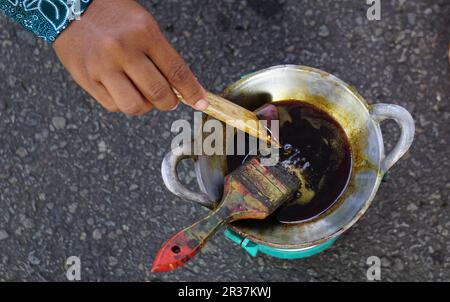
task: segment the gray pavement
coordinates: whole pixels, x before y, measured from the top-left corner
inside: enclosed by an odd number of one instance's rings
[[[75,84],[57,60],[51,48],[2,16],[0,24],[0,280],[66,281],[64,262],[71,255],[81,256],[83,281],[179,281],[366,281],[366,258],[374,254],[382,259],[382,281],[450,281],[449,134],[450,79],[447,52],[450,36],[450,3],[446,0],[382,0],[382,20],[368,22],[365,1],[297,0],[154,0],[141,2],[156,16],[167,35],[190,64],[205,87],[218,92],[244,74],[273,65],[289,63],[317,67],[332,73],[356,87],[370,103],[387,102],[402,105],[412,113],[417,123],[416,138],[411,150],[392,170],[389,182],[383,184],[368,213],[327,252],[305,260],[285,261],[263,256],[253,258],[219,234],[214,238],[201,255],[183,269],[167,274],[150,274],[150,267],[154,256],[161,243],[177,230],[205,214],[205,210],[171,195],[164,187],[160,174],[160,164],[170,145],[170,124],[180,118],[192,119],[192,112],[185,107],[169,113],[154,112],[139,118],[106,113]],[[399,132],[391,123],[384,127],[388,142],[393,143]],[[193,172],[183,169],[183,179],[194,186],[195,181]]]

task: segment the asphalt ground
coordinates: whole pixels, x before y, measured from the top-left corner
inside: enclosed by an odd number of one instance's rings
[[[219,234],[207,245],[201,256],[175,272],[157,275],[150,273],[152,259],[160,246],[171,234],[206,214],[204,209],[173,196],[166,190],[161,179],[160,166],[163,157],[170,147],[172,122],[180,118],[192,120],[192,111],[183,106],[170,113],[153,112],[143,117],[134,118],[105,112],[75,84],[59,62],[50,47],[4,17],[0,18],[0,280],[66,281],[65,261],[70,256],[80,256],[83,281],[366,281],[367,258],[374,255],[381,258],[381,278],[385,281],[450,281],[449,140],[449,66],[447,54],[450,37],[450,4],[447,0],[382,1],[381,21],[369,21],[366,17],[367,6],[364,1],[249,0],[245,1],[221,0],[140,1],[155,15],[165,33],[190,64],[204,86],[216,93],[248,72],[279,64],[301,64],[326,70],[354,86],[371,103],[385,102],[402,105],[414,115],[417,128],[415,141],[410,151],[391,171],[389,182],[383,183],[368,213],[326,252],[305,260],[285,261],[262,255],[254,258]],[[388,147],[395,142],[399,130],[392,124],[383,127]],[[184,181],[194,187],[196,175],[187,167],[180,172]]]

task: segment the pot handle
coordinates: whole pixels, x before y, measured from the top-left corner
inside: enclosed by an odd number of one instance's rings
[[[177,196],[183,199],[192,201],[197,203],[210,209],[214,209],[215,205],[215,202],[211,201],[206,194],[202,193],[198,193],[190,190],[180,181],[177,172],[177,166],[182,160],[189,159],[197,160],[197,156],[189,155],[184,155],[186,154],[181,146],[179,146],[171,151],[164,157],[161,168],[163,181],[168,190]]]
[[[371,115],[374,121],[378,123],[390,119],[394,120],[399,126],[401,131],[400,138],[390,153],[384,156],[381,165],[381,170],[383,174],[387,172],[409,149],[413,142],[415,131],[415,126],[414,121],[410,113],[404,108],[400,106],[392,104],[374,104],[371,109]]]

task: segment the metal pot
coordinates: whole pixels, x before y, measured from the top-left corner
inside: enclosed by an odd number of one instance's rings
[[[300,258],[304,255],[310,255],[312,250],[319,251],[328,246],[341,234],[357,222],[369,207],[377,191],[383,176],[407,151],[411,146],[415,131],[414,122],[409,112],[402,107],[390,104],[381,104],[369,105],[355,89],[334,76],[323,71],[304,66],[284,65],[269,68],[249,75],[228,87],[222,94],[228,99],[250,110],[255,110],[266,103],[287,100],[301,100],[327,112],[341,125],[348,137],[352,150],[353,162],[351,179],[346,189],[334,206],[314,220],[299,224],[289,225],[273,222],[267,223],[263,221],[247,221],[235,223],[229,226],[228,236],[238,243],[249,242],[254,245],[261,245],[271,250],[267,253],[284,258]],[[178,155],[180,150],[171,150],[162,163],[162,175],[165,184],[170,191],[181,198],[193,201],[212,209],[221,198],[224,176],[227,172],[226,156],[202,156],[194,157]],[[176,170],[178,163],[185,158],[194,158],[197,178],[201,192],[190,191],[179,181]],[[390,153],[385,155],[380,123],[390,118],[398,124],[401,130],[400,138]],[[299,257],[282,256],[283,252],[300,252]],[[200,126],[197,138],[202,135]]]

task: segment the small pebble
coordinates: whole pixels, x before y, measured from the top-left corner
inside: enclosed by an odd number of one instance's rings
[[[411,203],[407,206],[407,211],[412,212],[417,211],[418,209],[418,208],[415,204]]]
[[[100,141],[98,144],[99,152],[102,153],[106,152],[107,150],[107,146],[105,142],[104,141]]]
[[[33,251],[28,254],[28,260],[31,264],[35,265],[39,265],[41,261],[39,261],[41,260],[34,255],[35,252]]]
[[[110,256],[108,260],[109,260],[109,265],[112,266],[116,266],[118,263],[118,259],[114,257]]]
[[[52,123],[55,128],[60,130],[65,128],[66,124],[66,119],[62,117],[55,117],[52,119]]]
[[[101,230],[95,229],[93,232],[92,237],[93,235],[93,239],[98,240],[102,239],[102,235],[100,231]]]
[[[21,158],[24,158],[28,156],[28,151],[23,147],[21,147],[16,150],[16,154]]]
[[[294,45],[290,45],[292,46],[288,46],[286,49],[286,52],[293,52],[295,50],[295,46]]]
[[[84,232],[83,231],[80,235],[80,239],[81,241],[85,241],[87,237],[87,234]]]
[[[0,241],[4,240],[8,238],[9,238],[9,237],[8,233],[4,230],[0,230]]]
[[[75,203],[71,203],[73,204],[69,205],[68,209],[71,214],[72,212],[72,214],[76,212],[78,205]]]
[[[327,26],[325,25],[321,25],[323,26],[320,26],[318,34],[321,37],[328,37],[330,34],[330,32]]]

